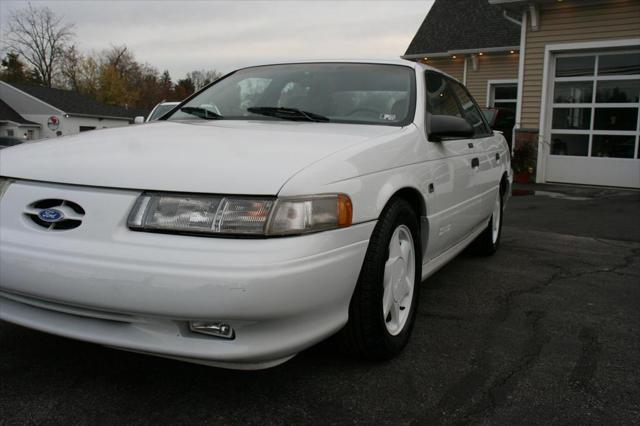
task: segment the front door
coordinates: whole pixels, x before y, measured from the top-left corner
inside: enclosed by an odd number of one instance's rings
[[[474,145],[474,139],[448,139],[441,142],[429,142],[429,156],[438,164],[434,169],[433,194],[430,206],[433,212],[430,219],[430,228],[428,249],[425,255],[425,261],[433,259],[465,238],[477,223],[482,201],[478,196],[477,179],[478,168],[474,164],[479,161]],[[450,79],[437,72],[426,71],[426,85],[427,115],[447,115],[461,117],[464,116]]]
[[[501,137],[494,135],[477,104],[466,88],[458,82],[450,81],[458,100],[464,117],[474,129],[474,135],[472,141],[475,155],[472,160],[476,162],[472,176],[471,184],[475,192],[474,197],[479,198],[481,202],[480,206],[474,213],[475,226],[486,220],[491,214],[498,194],[501,177],[501,164],[509,154],[501,142]]]

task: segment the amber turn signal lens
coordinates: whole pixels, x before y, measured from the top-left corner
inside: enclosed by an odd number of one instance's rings
[[[339,194],[337,199],[338,215],[337,213],[338,225],[340,227],[347,227],[352,224],[353,214],[353,210],[352,203],[349,197],[343,194]]]

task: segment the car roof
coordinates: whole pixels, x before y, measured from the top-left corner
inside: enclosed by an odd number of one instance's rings
[[[353,63],[376,64],[389,64],[402,65],[415,68],[417,63],[415,62],[399,58],[385,59],[362,59],[364,58],[354,59],[343,58],[337,59],[328,59],[317,59],[297,60],[277,62],[256,63],[243,68],[258,66],[276,65],[295,64],[324,63]]]
[[[461,83],[458,79],[437,68],[418,62],[399,58],[385,59],[317,59],[301,60],[281,62],[263,63],[258,63],[239,68],[239,69],[243,69],[263,66],[278,65],[300,64],[321,63],[349,63],[368,64],[399,65],[406,66],[414,69],[429,70],[440,73],[452,79]]]

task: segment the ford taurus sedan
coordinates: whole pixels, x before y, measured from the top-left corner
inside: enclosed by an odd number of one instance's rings
[[[508,148],[502,135],[492,132],[468,90],[455,79],[422,64],[399,60],[296,63],[260,66],[236,70],[190,97],[158,122],[124,128],[115,128],[5,149],[0,152],[0,317],[6,321],[50,333],[126,350],[228,368],[259,369],[279,364],[338,331],[355,352],[368,359],[388,359],[399,353],[409,340],[418,307],[420,283],[468,246],[480,255],[492,255],[499,245],[503,212],[511,181]]]

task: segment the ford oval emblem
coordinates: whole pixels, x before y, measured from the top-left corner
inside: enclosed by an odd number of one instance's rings
[[[57,222],[63,219],[64,217],[63,213],[59,210],[51,208],[46,209],[42,210],[38,213],[38,217],[42,220],[46,222],[52,223]]]

